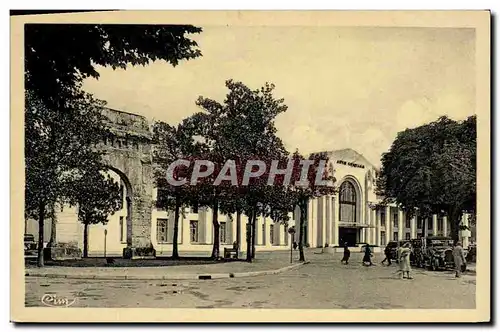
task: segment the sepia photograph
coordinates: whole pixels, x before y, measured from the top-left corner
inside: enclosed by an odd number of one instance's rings
[[[485,322],[490,320],[490,19],[489,11],[393,12],[160,12],[109,12],[42,14],[11,17],[11,179],[11,289],[12,320],[21,322],[120,321],[189,321],[456,322]]]

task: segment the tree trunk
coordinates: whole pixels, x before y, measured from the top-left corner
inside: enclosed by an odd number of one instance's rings
[[[212,258],[217,259],[220,255],[220,237],[219,230],[220,226],[218,222],[218,203],[216,200],[211,211],[213,212],[212,218],[214,230],[214,239],[213,248],[211,256]]]
[[[251,233],[253,217],[254,212],[252,211],[251,211],[249,217],[248,215],[248,220],[246,230],[246,237],[247,247],[246,260],[247,262],[251,262],[252,260],[252,254],[251,237]]]
[[[252,248],[251,252],[252,258],[253,260],[255,257],[255,251],[256,251],[255,247],[256,243],[255,242],[256,238],[257,220],[257,209],[255,206],[253,214],[252,229],[251,240],[252,244]]]
[[[305,262],[304,248],[304,244],[305,236],[304,232],[305,228],[306,212],[306,203],[301,201],[300,206],[300,216],[299,237],[299,261],[303,262],[304,260]]]
[[[51,233],[49,242],[49,246],[53,246],[55,244],[56,240],[56,230],[57,218],[55,210],[55,206],[52,206],[51,217]]]
[[[88,258],[88,228],[89,224],[86,222],[84,224],[83,244],[83,256],[84,258]]]
[[[38,258],[37,263],[38,267],[43,267],[44,265],[43,247],[44,241],[44,222],[45,204],[41,202],[39,203],[38,214],[38,224],[39,228],[38,241]]]
[[[448,216],[450,220],[450,235],[454,242],[458,241],[460,240],[459,235],[461,221],[462,213],[459,209],[455,208],[451,208],[448,212]]]
[[[236,226],[236,240],[238,253],[239,252],[241,248],[241,212],[238,210],[236,214],[236,221],[237,225]]]
[[[180,213],[180,200],[178,196],[176,198],[176,202],[174,214],[174,219],[173,246],[172,257],[173,259],[177,259],[179,258],[178,247],[178,228]]]

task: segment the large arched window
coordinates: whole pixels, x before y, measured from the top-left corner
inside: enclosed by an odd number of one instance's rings
[[[356,208],[357,202],[356,191],[353,184],[349,181],[345,181],[340,187],[339,200],[340,210],[339,216],[339,220],[343,222],[356,223]]]

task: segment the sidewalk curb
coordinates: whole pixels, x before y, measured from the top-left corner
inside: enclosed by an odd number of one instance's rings
[[[302,262],[274,270],[244,272],[226,273],[202,274],[184,274],[162,275],[108,275],[108,276],[72,274],[43,273],[31,272],[25,273],[25,277],[59,278],[72,279],[103,280],[199,280],[222,279],[248,277],[277,274],[297,268],[309,262]]]

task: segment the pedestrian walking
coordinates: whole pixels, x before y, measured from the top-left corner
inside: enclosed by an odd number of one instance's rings
[[[464,251],[460,242],[458,241],[457,241],[452,251],[454,260],[455,270],[455,276],[456,278],[460,278],[462,273],[465,269],[466,265],[466,261]]]
[[[410,258],[411,250],[411,244],[408,242],[402,246],[398,248],[398,255],[399,272],[401,272],[401,278],[404,279],[405,277],[405,272],[406,274],[408,279],[413,279],[410,274],[411,270]]]
[[[384,253],[385,257],[383,261],[381,262],[382,266],[387,260],[388,264],[387,266],[390,266],[392,263],[391,264],[390,249],[387,245],[384,250]]]
[[[367,243],[364,248],[364,254],[363,261],[363,265],[368,266],[372,266],[373,264],[371,260],[372,255],[370,247]]]
[[[343,259],[342,257],[341,263],[343,263],[347,265],[350,257],[350,251],[346,242],[344,245]]]

